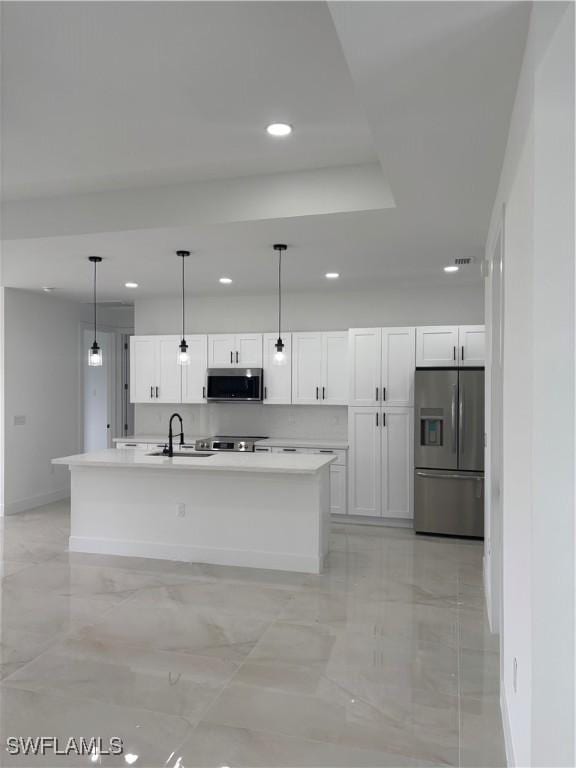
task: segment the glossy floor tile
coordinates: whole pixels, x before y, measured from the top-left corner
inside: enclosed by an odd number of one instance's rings
[[[481,543],[417,536],[401,529],[333,524],[325,573],[316,575],[68,553],[69,509],[64,502],[3,519],[0,524],[0,746],[0,765],[19,766],[131,765],[176,768],[211,766],[313,767],[504,766],[505,760],[498,700],[498,640],[489,633],[484,613]],[[101,737],[104,748],[95,747],[90,756],[12,755],[5,750],[9,737],[51,735],[65,742],[70,737]],[[114,736],[123,740],[124,755],[105,754],[107,740]]]

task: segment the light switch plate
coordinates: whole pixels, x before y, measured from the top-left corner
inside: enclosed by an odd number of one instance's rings
[[[26,424],[26,416],[24,415],[15,415],[14,418],[14,426],[22,426]]]

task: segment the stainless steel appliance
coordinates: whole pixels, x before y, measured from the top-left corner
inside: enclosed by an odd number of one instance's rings
[[[255,401],[263,401],[263,368],[212,368],[207,370],[207,401],[234,401],[238,402]]]
[[[416,532],[475,537],[484,536],[484,369],[450,369],[418,368],[415,377],[415,472],[414,493],[415,515],[414,525]]]
[[[260,440],[266,439],[266,436],[217,436],[209,438],[198,439],[195,444],[196,451],[223,451],[246,452],[254,452],[255,448],[255,443]]]

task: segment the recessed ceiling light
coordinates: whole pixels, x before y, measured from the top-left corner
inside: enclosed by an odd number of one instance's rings
[[[138,288],[138,286],[139,284],[135,282],[126,282],[125,285],[125,287],[130,288]]]
[[[444,266],[444,271],[448,273],[457,272],[459,269],[459,267],[454,265]]]
[[[325,274],[325,277],[328,279],[336,279],[340,277],[339,273],[335,272],[329,272]]]
[[[266,130],[269,135],[276,137],[286,137],[292,133],[292,126],[286,123],[273,123],[267,126]]]
[[[231,278],[227,277],[221,277],[218,281],[222,284],[230,284],[233,282]]]
[[[42,289],[44,292],[49,293],[53,292],[55,289],[54,287],[48,286],[43,286]]]

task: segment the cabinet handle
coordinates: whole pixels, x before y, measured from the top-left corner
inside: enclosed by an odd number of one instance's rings
[[[158,386],[154,389],[156,389],[156,398],[159,398],[159,388]]]
[[[332,454],[335,452],[332,450],[322,449],[318,451],[320,452],[318,453],[325,454]]]
[[[316,387],[316,400],[320,399],[319,398],[319,387]]]
[[[154,397],[154,389],[152,385],[150,388],[150,398],[153,399]]]
[[[234,352],[230,351],[230,364],[233,364],[233,353]]]
[[[206,396],[206,388],[204,385],[202,388],[202,396],[204,400]]]
[[[265,385],[264,390],[264,399],[267,399],[268,395],[267,394],[267,388]]]
[[[464,346],[462,346],[461,349],[461,360],[464,361]]]
[[[236,364],[240,363],[239,362],[239,354],[237,350],[236,352]]]
[[[386,425],[386,415],[384,412],[382,415],[382,426],[385,427]]]
[[[383,392],[382,396],[382,400],[385,401],[386,399],[386,387],[383,387],[382,393]]]
[[[378,412],[376,412],[376,425],[378,428],[379,424],[379,419]]]
[[[456,358],[456,346],[454,346],[453,349],[453,359],[455,362]]]
[[[379,399],[379,390],[378,386],[376,386],[375,391],[375,400],[378,401]]]
[[[294,448],[283,448],[282,451],[285,452],[296,452],[296,449]]]
[[[323,385],[322,390],[322,398],[324,401],[325,397],[325,388]]]

